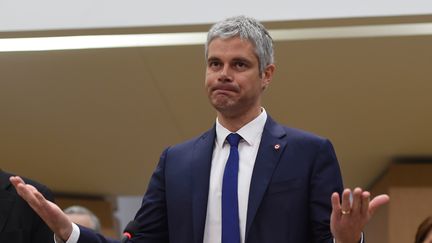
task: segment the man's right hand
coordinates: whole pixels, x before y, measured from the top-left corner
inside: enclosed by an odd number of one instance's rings
[[[25,183],[19,176],[13,176],[9,179],[16,189],[18,193],[45,222],[54,233],[58,237],[65,241],[69,238],[72,232],[72,221],[68,217],[57,205],[45,199],[43,195],[33,186]]]

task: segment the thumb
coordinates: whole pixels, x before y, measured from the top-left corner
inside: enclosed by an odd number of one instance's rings
[[[378,208],[388,203],[390,199],[390,197],[389,196],[385,194],[382,194],[375,197],[371,200],[369,204],[369,208],[370,216],[372,216]]]

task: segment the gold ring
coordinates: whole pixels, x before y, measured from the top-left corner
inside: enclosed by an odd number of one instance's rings
[[[349,215],[351,211],[352,210],[341,210],[343,216],[344,215]]]

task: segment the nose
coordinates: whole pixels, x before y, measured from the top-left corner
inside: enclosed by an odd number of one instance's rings
[[[231,82],[233,80],[232,77],[231,73],[229,69],[229,67],[230,66],[226,65],[221,69],[218,79],[218,81],[223,82]]]

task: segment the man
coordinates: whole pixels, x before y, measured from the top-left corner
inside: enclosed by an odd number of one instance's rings
[[[205,85],[209,99],[217,114],[216,124],[213,128],[196,138],[166,149],[162,154],[135,219],[139,226],[132,242],[161,242],[248,243],[269,242],[273,243],[334,242],[342,243],[359,242],[362,237],[361,231],[377,207],[387,202],[389,198],[385,194],[375,198],[369,203],[369,193],[357,188],[353,191],[351,204],[349,188],[343,191],[341,175],[334,151],[329,141],[309,133],[279,125],[266,112],[261,103],[263,91],[270,85],[275,69],[272,40],[265,28],[254,19],[241,16],[228,19],[214,25],[208,33],[205,53],[207,62]],[[102,237],[72,225],[68,220],[61,220],[53,229],[62,239],[79,238],[79,242],[105,242]],[[55,215],[59,212],[53,204],[46,204],[37,193],[33,193],[16,178],[12,178],[22,195],[44,216]],[[342,192],[342,204],[339,196]]]
[[[93,230],[96,232],[100,233],[101,231],[101,226],[99,218],[91,211],[88,209],[82,206],[75,205],[67,208],[63,210],[64,212],[70,219],[73,223],[78,224]]]
[[[54,240],[52,231],[48,227],[42,220],[29,206],[17,193],[15,189],[9,181],[9,178],[13,175],[0,169],[0,243],[44,243],[53,242]],[[30,184],[37,188],[48,200],[53,200],[52,194],[48,188],[34,181],[25,179],[25,183]]]

